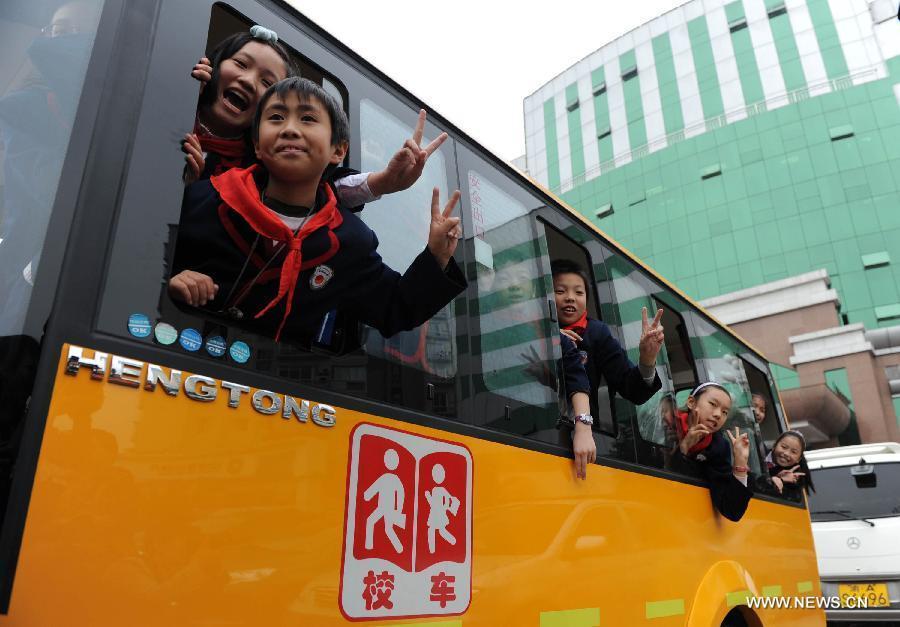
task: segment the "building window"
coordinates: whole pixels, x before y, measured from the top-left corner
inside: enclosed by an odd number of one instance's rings
[[[734,33],[747,28],[747,23],[746,18],[742,17],[731,22],[729,22],[729,29],[731,33]]]
[[[594,215],[599,219],[601,219],[611,215],[614,213],[614,209],[612,203],[607,203],[598,208]]]
[[[888,265],[890,261],[889,253],[885,251],[864,255],[861,257],[864,268],[869,269]]]
[[[876,318],[880,321],[889,320],[900,318],[900,303],[895,304],[877,307],[875,309]]]
[[[785,15],[787,11],[785,6],[783,3],[769,8],[767,12],[769,19],[772,19],[781,15]]]
[[[838,368],[840,369],[829,370],[824,372],[826,385],[846,400],[850,408],[853,409],[853,404],[852,395],[846,368]]]
[[[852,126],[848,125],[843,125],[835,127],[829,129],[829,133],[832,141],[836,141],[849,138],[854,136],[854,131]]]

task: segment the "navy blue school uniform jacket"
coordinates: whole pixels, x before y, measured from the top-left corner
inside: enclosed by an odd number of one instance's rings
[[[608,326],[602,321],[588,318],[586,328],[578,345],[579,350],[585,352],[585,367],[590,383],[591,411],[594,416],[600,415],[597,403],[597,391],[603,379],[610,386],[610,399],[616,393],[636,405],[644,404],[663,386],[658,375],[650,386],[645,382],[638,366],[630,362],[625,351],[613,336]]]
[[[691,475],[699,475],[707,481],[714,507],[724,517],[735,522],[739,521],[744,514],[753,495],[752,487],[754,480],[749,473],[746,487],[734,476],[731,458],[731,447],[720,431],[712,435],[710,443],[706,448],[687,456],[683,455],[677,445],[671,459],[671,468],[678,472]]]
[[[589,394],[591,389],[589,380],[582,357],[575,344],[569,337],[561,334],[562,364],[564,375],[565,390],[567,398],[577,392],[581,392]]]
[[[376,329],[386,337],[424,323],[465,289],[467,282],[453,258],[444,271],[426,248],[402,275],[387,266],[377,252],[378,240],[375,234],[355,213],[338,205],[329,185],[320,185],[314,210],[297,239],[278,217],[261,203],[259,190],[266,174],[260,165],[245,169],[232,169],[219,176],[192,184],[186,189],[171,276],[188,269],[210,276],[219,287],[215,299],[204,308],[228,316],[250,331],[307,344],[315,334],[325,314],[336,309]],[[273,233],[288,243],[273,240]]]

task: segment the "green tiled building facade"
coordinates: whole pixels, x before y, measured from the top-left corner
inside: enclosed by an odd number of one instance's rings
[[[867,331],[900,325],[900,30],[895,3],[863,0],[693,0],[603,47],[525,98],[527,166],[531,174],[692,297],[701,301],[823,269],[836,295],[836,325],[860,324]],[[802,386],[791,363],[780,363],[787,387]],[[888,341],[872,353],[879,359],[900,350]],[[886,405],[894,408],[889,389]]]

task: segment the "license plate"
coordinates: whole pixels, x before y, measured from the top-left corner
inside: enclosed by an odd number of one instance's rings
[[[887,583],[855,583],[853,584],[839,584],[838,588],[841,606],[856,609],[866,608],[888,607],[890,604]]]

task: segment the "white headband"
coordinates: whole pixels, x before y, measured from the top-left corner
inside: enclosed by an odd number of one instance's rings
[[[707,382],[699,384],[689,395],[696,398],[697,394],[702,390],[707,387],[716,387],[724,391],[731,399],[731,394],[723,385],[716,382],[709,381],[711,382]]]

